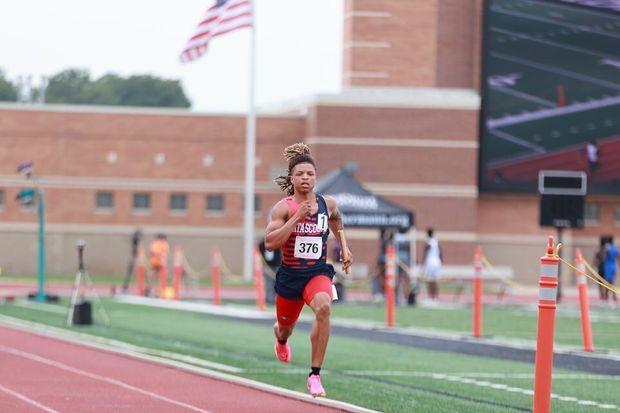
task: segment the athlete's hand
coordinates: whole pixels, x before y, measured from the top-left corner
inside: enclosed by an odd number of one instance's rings
[[[341,259],[343,266],[343,272],[346,274],[350,274],[350,269],[353,262],[353,256],[350,250],[347,247],[348,254],[342,254],[342,251],[341,254]],[[344,256],[346,256],[346,259],[343,259]]]
[[[297,222],[300,222],[304,220],[310,213],[311,209],[311,205],[310,201],[303,201],[303,202],[299,204],[299,208],[296,212],[295,217],[298,219]]]

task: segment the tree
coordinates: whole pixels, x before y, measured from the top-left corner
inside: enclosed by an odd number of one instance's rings
[[[52,76],[49,80],[46,92],[46,103],[85,104],[90,103],[88,95],[91,84],[90,75],[88,71],[83,69],[69,69]]]
[[[158,107],[188,107],[192,104],[185,95],[178,80],[164,80],[148,75],[132,76],[126,79],[114,74],[107,74],[96,80],[91,82],[89,71],[77,69],[69,69],[50,77],[46,95],[46,101],[52,103],[88,104],[105,105],[137,106]]]
[[[122,105],[133,106],[153,106],[176,107],[190,107],[190,102],[184,94],[179,81],[175,80],[164,80],[153,77],[149,75],[143,75],[139,76],[132,76],[124,81],[122,100]]]
[[[17,89],[15,85],[5,78],[4,72],[0,68],[0,101],[6,101],[15,102],[17,99]]]

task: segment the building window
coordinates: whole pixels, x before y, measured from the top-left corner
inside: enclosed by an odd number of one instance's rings
[[[2,189],[0,189],[0,210],[3,210],[4,208],[4,190]]]
[[[255,214],[259,214],[261,209],[261,200],[260,196],[256,195],[254,197],[254,212]],[[242,200],[242,211],[245,211],[245,196]]]
[[[133,211],[137,213],[146,213],[150,212],[151,204],[151,199],[149,193],[133,193]]]
[[[114,198],[112,192],[96,192],[96,211],[103,212],[108,212],[112,210],[114,206]]]
[[[206,200],[206,210],[207,214],[223,214],[224,210],[224,196],[221,194],[208,194]]]
[[[620,225],[620,205],[616,205],[615,208],[614,215],[615,219],[615,223],[619,225]]]
[[[187,195],[185,194],[174,193],[170,195],[170,211],[173,213],[185,213],[187,210]]]
[[[592,203],[586,203],[585,206],[584,215],[584,219],[586,223],[591,225],[594,224],[598,224],[599,222],[600,209],[598,204]]]

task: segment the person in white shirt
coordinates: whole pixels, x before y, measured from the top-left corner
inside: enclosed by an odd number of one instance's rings
[[[438,301],[438,285],[437,281],[441,269],[442,261],[442,255],[438,240],[434,236],[434,228],[427,228],[427,235],[426,246],[424,252],[424,262],[423,260],[424,275],[427,280],[429,298],[433,301]]]
[[[592,140],[587,144],[586,149],[589,166],[591,172],[595,172],[600,166],[599,154],[599,150],[595,140]]]

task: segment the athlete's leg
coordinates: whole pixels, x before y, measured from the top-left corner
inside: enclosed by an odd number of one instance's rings
[[[312,356],[312,362],[311,366],[318,369],[322,366],[330,334],[330,316],[332,296],[332,284],[330,279],[326,276],[316,276],[307,284],[304,290],[304,301],[311,307],[315,314],[315,318],[311,332]]]
[[[302,300],[290,300],[276,294],[276,310],[277,320],[273,327],[276,340],[274,350],[279,360],[285,363],[290,362],[291,356],[291,351],[290,346],[287,342],[288,338],[292,335],[296,322],[303,307],[304,303]]]

